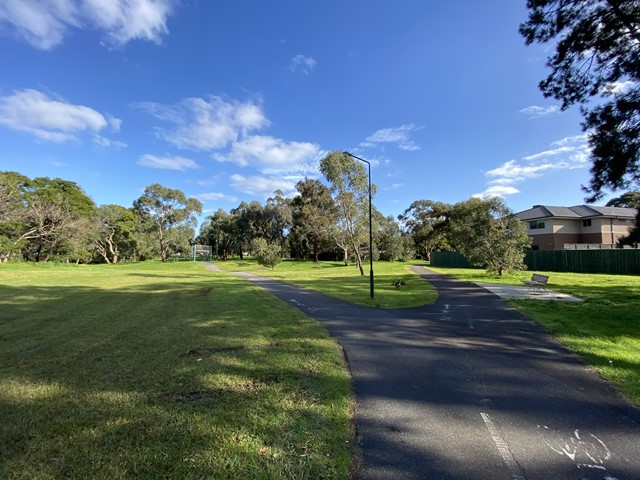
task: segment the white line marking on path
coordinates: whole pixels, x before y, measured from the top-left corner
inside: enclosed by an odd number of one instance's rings
[[[504,440],[495,426],[489,415],[485,413],[480,414],[491,437],[497,449],[510,472],[513,480],[526,480],[512,454],[507,443]]]

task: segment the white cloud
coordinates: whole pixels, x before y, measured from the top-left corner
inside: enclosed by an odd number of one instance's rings
[[[121,128],[122,122],[122,120],[116,118],[111,115],[108,114],[105,116],[107,121],[113,132],[119,132]]]
[[[149,113],[158,119],[175,125],[173,129],[156,128],[156,135],[179,148],[185,149],[209,151],[225,147],[236,140],[242,135],[246,135],[251,131],[267,126],[269,122],[260,105],[250,102],[227,101],[217,96],[210,96],[206,98],[188,98],[183,100],[178,104],[169,106],[151,102],[136,103],[132,105]]]
[[[588,134],[581,134],[579,135],[571,136],[560,139],[551,143],[551,147],[559,147],[570,146],[581,145],[585,143],[588,139]]]
[[[516,194],[521,192],[517,188],[510,186],[491,186],[482,192],[472,195],[473,197],[477,198],[500,197]]]
[[[574,151],[575,147],[566,146],[562,146],[552,149],[543,151],[538,153],[523,157],[523,160],[528,161],[532,161],[555,156]]]
[[[137,39],[160,43],[162,35],[168,34],[167,20],[173,9],[174,2],[170,0],[114,0],[84,0],[83,5],[84,16],[107,33],[108,43],[115,45],[122,45]]]
[[[235,174],[230,177],[232,187],[239,192],[258,197],[267,198],[271,196],[275,190],[281,190],[285,196],[291,196],[295,195],[295,181],[278,177],[269,177],[253,176],[247,177],[239,174]]]
[[[549,115],[560,111],[559,107],[554,105],[545,107],[538,106],[530,106],[519,110],[519,112],[529,116],[530,119],[537,118]]]
[[[232,162],[244,166],[251,164],[261,164],[274,167],[283,167],[304,164],[316,158],[320,151],[318,145],[306,142],[288,142],[269,136],[251,136],[233,144],[229,155],[214,154],[214,159],[223,162]]]
[[[207,193],[204,193],[196,195],[197,198],[203,201],[221,201],[219,200],[230,202],[237,202],[238,198],[234,196],[227,195],[223,193],[215,192],[211,192]]]
[[[412,124],[406,124],[398,127],[386,128],[378,130],[368,137],[365,141],[359,145],[363,147],[375,147],[382,143],[396,143],[398,147],[403,150],[412,151],[419,150],[421,147],[415,144],[415,142],[410,138],[412,133],[423,128]]]
[[[589,162],[590,150],[587,142],[588,134],[563,138],[550,144],[554,148],[528,156],[523,157],[523,161],[534,162],[542,160],[549,162],[555,159],[555,165],[559,168],[581,168]]]
[[[175,0],[4,0],[0,5],[0,25],[8,25],[11,32],[34,47],[43,50],[49,50],[62,43],[65,37],[71,29],[81,29],[94,28],[104,32],[105,43],[112,46],[121,46],[132,40],[143,40],[160,43],[162,35],[169,33],[166,24],[174,8]]]
[[[317,155],[314,159],[302,161],[296,164],[286,165],[282,166],[261,168],[260,173],[267,175],[285,177],[293,179],[302,179],[305,177],[313,178],[319,176],[319,160],[328,152],[324,151],[319,151]]]
[[[624,81],[622,82],[615,82],[609,86],[608,90],[612,93],[616,94],[625,93],[638,83],[634,81]]]
[[[290,70],[295,73],[298,72],[307,75],[313,71],[317,63],[314,58],[302,55],[296,55],[291,59],[290,64]]]
[[[489,182],[489,187],[483,192],[475,196],[500,196],[516,194],[520,192],[513,185],[541,176],[548,172],[560,170],[568,170],[585,167],[588,163],[590,153],[587,141],[587,135],[578,135],[568,137],[552,142],[551,149],[523,157],[520,161],[510,160],[498,167],[485,172],[486,177],[493,178]]]
[[[199,168],[196,162],[190,159],[178,156],[157,156],[146,154],[140,157],[137,163],[142,166],[159,169],[177,170],[182,171],[189,169],[195,169]]]
[[[533,165],[518,165],[515,160],[510,160],[499,167],[486,172],[485,175],[489,177],[499,177],[497,183],[503,184],[519,182],[539,176],[543,171],[559,168],[555,165],[549,163],[532,166]]]
[[[127,144],[123,142],[117,141],[112,140],[97,134],[93,134],[93,141],[96,145],[107,148],[111,147],[118,148],[126,148]]]
[[[121,121],[112,117],[108,120],[104,115],[86,106],[72,104],[60,98],[54,99],[37,90],[28,89],[0,98],[0,125],[19,131],[28,133],[44,140],[55,142],[62,142],[78,140],[77,134],[84,131],[91,131],[96,133],[110,125],[119,125]],[[99,136],[96,143],[105,145],[112,142]],[[122,146],[120,142],[115,142]]]

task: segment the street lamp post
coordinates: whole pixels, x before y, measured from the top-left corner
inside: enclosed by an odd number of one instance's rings
[[[371,166],[370,162],[351,153],[344,150],[343,154],[358,160],[367,164],[368,166],[368,189],[369,211],[369,246],[370,268],[370,297],[373,301],[374,297],[374,283],[373,260],[373,246],[372,223],[372,200],[371,177]]]

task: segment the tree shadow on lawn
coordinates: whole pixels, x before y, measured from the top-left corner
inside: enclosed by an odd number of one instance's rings
[[[206,276],[207,282],[154,283],[121,290],[74,287],[4,287],[1,297],[0,332],[0,478],[18,473],[33,477],[115,478],[120,476],[194,478],[322,477],[335,469],[335,455],[347,466],[350,449],[330,450],[349,440],[349,419],[343,415],[350,402],[349,380],[340,362],[334,364],[338,348],[323,335],[322,328],[240,279]]]
[[[263,271],[256,274],[304,288],[320,292],[324,294],[366,306],[385,305],[390,305],[390,308],[408,308],[431,304],[437,300],[437,291],[424,279],[409,272],[398,275],[388,275],[374,274],[374,300],[370,300],[370,278],[368,272],[363,276],[355,275],[346,277],[342,276],[330,276],[306,280],[296,279],[289,279],[285,276]],[[403,281],[399,285],[398,281]]]

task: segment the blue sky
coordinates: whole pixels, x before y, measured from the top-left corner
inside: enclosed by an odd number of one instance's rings
[[[202,0],[1,0],[0,7],[0,168],[34,176],[59,177],[77,182],[97,204],[114,203],[129,207],[148,185],[158,183],[201,199],[207,212],[234,208],[243,200],[265,201],[277,188],[290,195],[301,177],[318,177],[317,162],[329,150],[347,150],[372,161],[372,178],[379,190],[373,204],[386,215],[398,215],[417,198],[453,203],[481,194],[501,195],[515,212],[537,205],[582,205],[584,196],[579,187],[589,180],[588,150],[577,109],[560,112],[558,102],[543,98],[536,85],[547,75],[545,46],[525,46],[517,28],[527,15],[524,0],[448,1],[325,0],[321,2],[244,0],[221,2]]]

